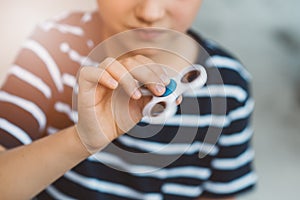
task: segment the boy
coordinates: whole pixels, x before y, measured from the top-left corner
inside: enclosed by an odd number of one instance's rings
[[[74,13],[41,24],[20,52],[0,92],[0,140],[3,151],[0,155],[1,199],[27,199],[36,196],[41,199],[175,199],[232,198],[236,194],[249,189],[255,184],[255,176],[251,169],[252,153],[249,142],[252,132],[248,121],[252,110],[252,100],[248,93],[248,75],[236,60],[215,45],[201,38],[188,30],[200,7],[202,0],[164,0],[160,1],[152,0],[139,1],[135,0],[98,0],[98,12],[84,14]],[[204,47],[217,64],[225,86],[226,94],[217,91],[220,83],[215,82],[208,69],[208,84],[215,88],[212,98],[204,95],[198,98],[201,111],[213,119],[213,112],[209,108],[211,104],[221,98],[226,99],[227,109],[225,119],[230,120],[222,127],[222,134],[218,141],[215,152],[201,159],[198,158],[199,151],[183,155],[165,168],[141,174],[135,173],[134,169],[155,167],[150,165],[143,166],[131,159],[121,155],[103,151],[113,140],[115,145],[130,151],[142,153],[149,152],[148,147],[168,143],[169,136],[175,133],[179,126],[175,124],[163,126],[159,134],[144,140],[126,134],[142,117],[141,111],[147,101],[137,87],[135,79],[146,83],[149,90],[156,96],[163,95],[170,80],[161,68],[142,67],[141,73],[133,74],[134,69],[142,64],[153,63],[147,56],[138,55],[119,60],[108,58],[102,61],[98,68],[86,67],[80,69],[78,101],[78,123],[73,126],[74,120],[70,115],[72,100],[72,90],[75,83],[75,76],[80,66],[80,56],[86,56],[98,44],[117,33],[131,29],[144,27],[157,27],[170,29],[189,34]],[[118,113],[123,119],[123,124],[116,124],[114,112],[111,108],[113,91],[122,87],[130,97],[129,104],[124,105],[131,113]],[[190,146],[196,146],[203,141],[203,133],[210,128],[221,128],[211,123],[198,127],[197,137]],[[118,165],[129,170],[123,171],[114,169],[109,164]],[[96,153],[101,163],[89,156]],[[148,37],[154,33],[146,32],[143,36]],[[163,161],[169,155],[159,155]],[[146,144],[141,147],[134,144]],[[189,128],[182,126],[188,132]]]

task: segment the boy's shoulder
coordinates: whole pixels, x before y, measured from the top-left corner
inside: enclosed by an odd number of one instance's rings
[[[76,74],[77,70],[88,55],[98,42],[97,35],[99,36],[98,32],[94,31],[99,29],[99,26],[95,26],[98,22],[97,15],[93,12],[83,12],[77,11],[75,12],[66,12],[45,20],[36,25],[32,32],[23,43],[21,50],[19,52],[17,59],[23,57],[29,53],[39,61],[44,61],[38,66],[40,67],[50,62],[57,67],[57,71],[61,71],[61,73]]]
[[[206,52],[208,57],[203,64],[210,69],[217,69],[218,73],[220,73],[225,84],[227,82],[233,84],[241,84],[245,86],[250,82],[252,78],[250,74],[243,64],[239,59],[235,57],[233,53],[232,53],[216,42],[210,39],[207,39],[203,37],[198,33],[192,30],[189,30],[188,33],[195,41],[197,41]],[[216,70],[211,70],[214,71]]]
[[[91,11],[65,11],[61,13],[60,13],[49,18],[44,21],[42,21],[39,25],[49,24],[50,22],[60,24],[66,24],[72,26],[81,26],[86,23],[87,23],[92,20],[95,14],[95,12]]]
[[[71,39],[69,38],[78,39],[82,39],[84,40],[88,38],[92,40],[93,32],[96,32],[100,28],[94,25],[98,23],[98,17],[95,11],[85,11],[87,12],[79,11],[70,11],[68,12],[64,12],[47,19],[37,24],[37,25],[31,35],[31,38],[41,39],[45,38],[53,40],[62,39]]]
[[[29,36],[26,41],[33,41],[48,52],[52,57],[57,59],[64,55],[68,54],[72,55],[76,54],[81,55],[76,57],[87,55],[98,43],[99,34],[100,28],[98,15],[93,11],[84,12],[80,11],[73,11],[71,12],[66,12],[47,19],[37,24],[33,31]],[[68,57],[72,58],[75,56],[70,56]]]
[[[189,30],[188,33],[191,37],[201,45],[210,56],[217,56],[215,55],[226,57],[233,59],[236,59],[231,52],[230,52],[222,46],[216,42],[210,39],[208,39],[204,37],[197,32],[193,30]]]

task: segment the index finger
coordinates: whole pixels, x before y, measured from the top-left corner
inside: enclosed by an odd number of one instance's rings
[[[156,63],[151,59],[142,55],[136,55],[135,58],[136,60],[145,65],[149,65],[149,69],[155,73],[160,79],[164,84],[164,85],[168,85],[170,82],[170,78],[169,78],[167,73],[164,69],[162,65],[158,63]]]

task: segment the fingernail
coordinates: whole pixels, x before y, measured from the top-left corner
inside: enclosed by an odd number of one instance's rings
[[[177,96],[176,102],[178,106],[182,101],[183,100],[181,95],[178,97]]]
[[[142,95],[140,91],[137,89],[136,89],[133,94],[133,96],[135,99],[139,99]]]
[[[165,84],[167,85],[168,83],[169,85],[170,79],[167,75],[163,74],[160,76],[160,78],[164,83]]]
[[[116,80],[112,79],[111,80],[110,78],[109,83],[113,88],[117,88],[118,84],[118,82]]]
[[[164,86],[160,84],[156,84],[156,91],[160,94],[161,94],[165,91],[165,87]]]

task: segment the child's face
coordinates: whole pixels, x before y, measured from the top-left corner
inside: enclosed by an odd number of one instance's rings
[[[112,35],[129,29],[147,27],[158,27],[171,29],[176,30],[182,32],[186,32],[192,23],[197,14],[198,11],[201,4],[202,0],[97,0],[98,4],[98,10],[102,20],[103,20],[103,25],[102,29],[104,32],[104,37],[106,38]]]

